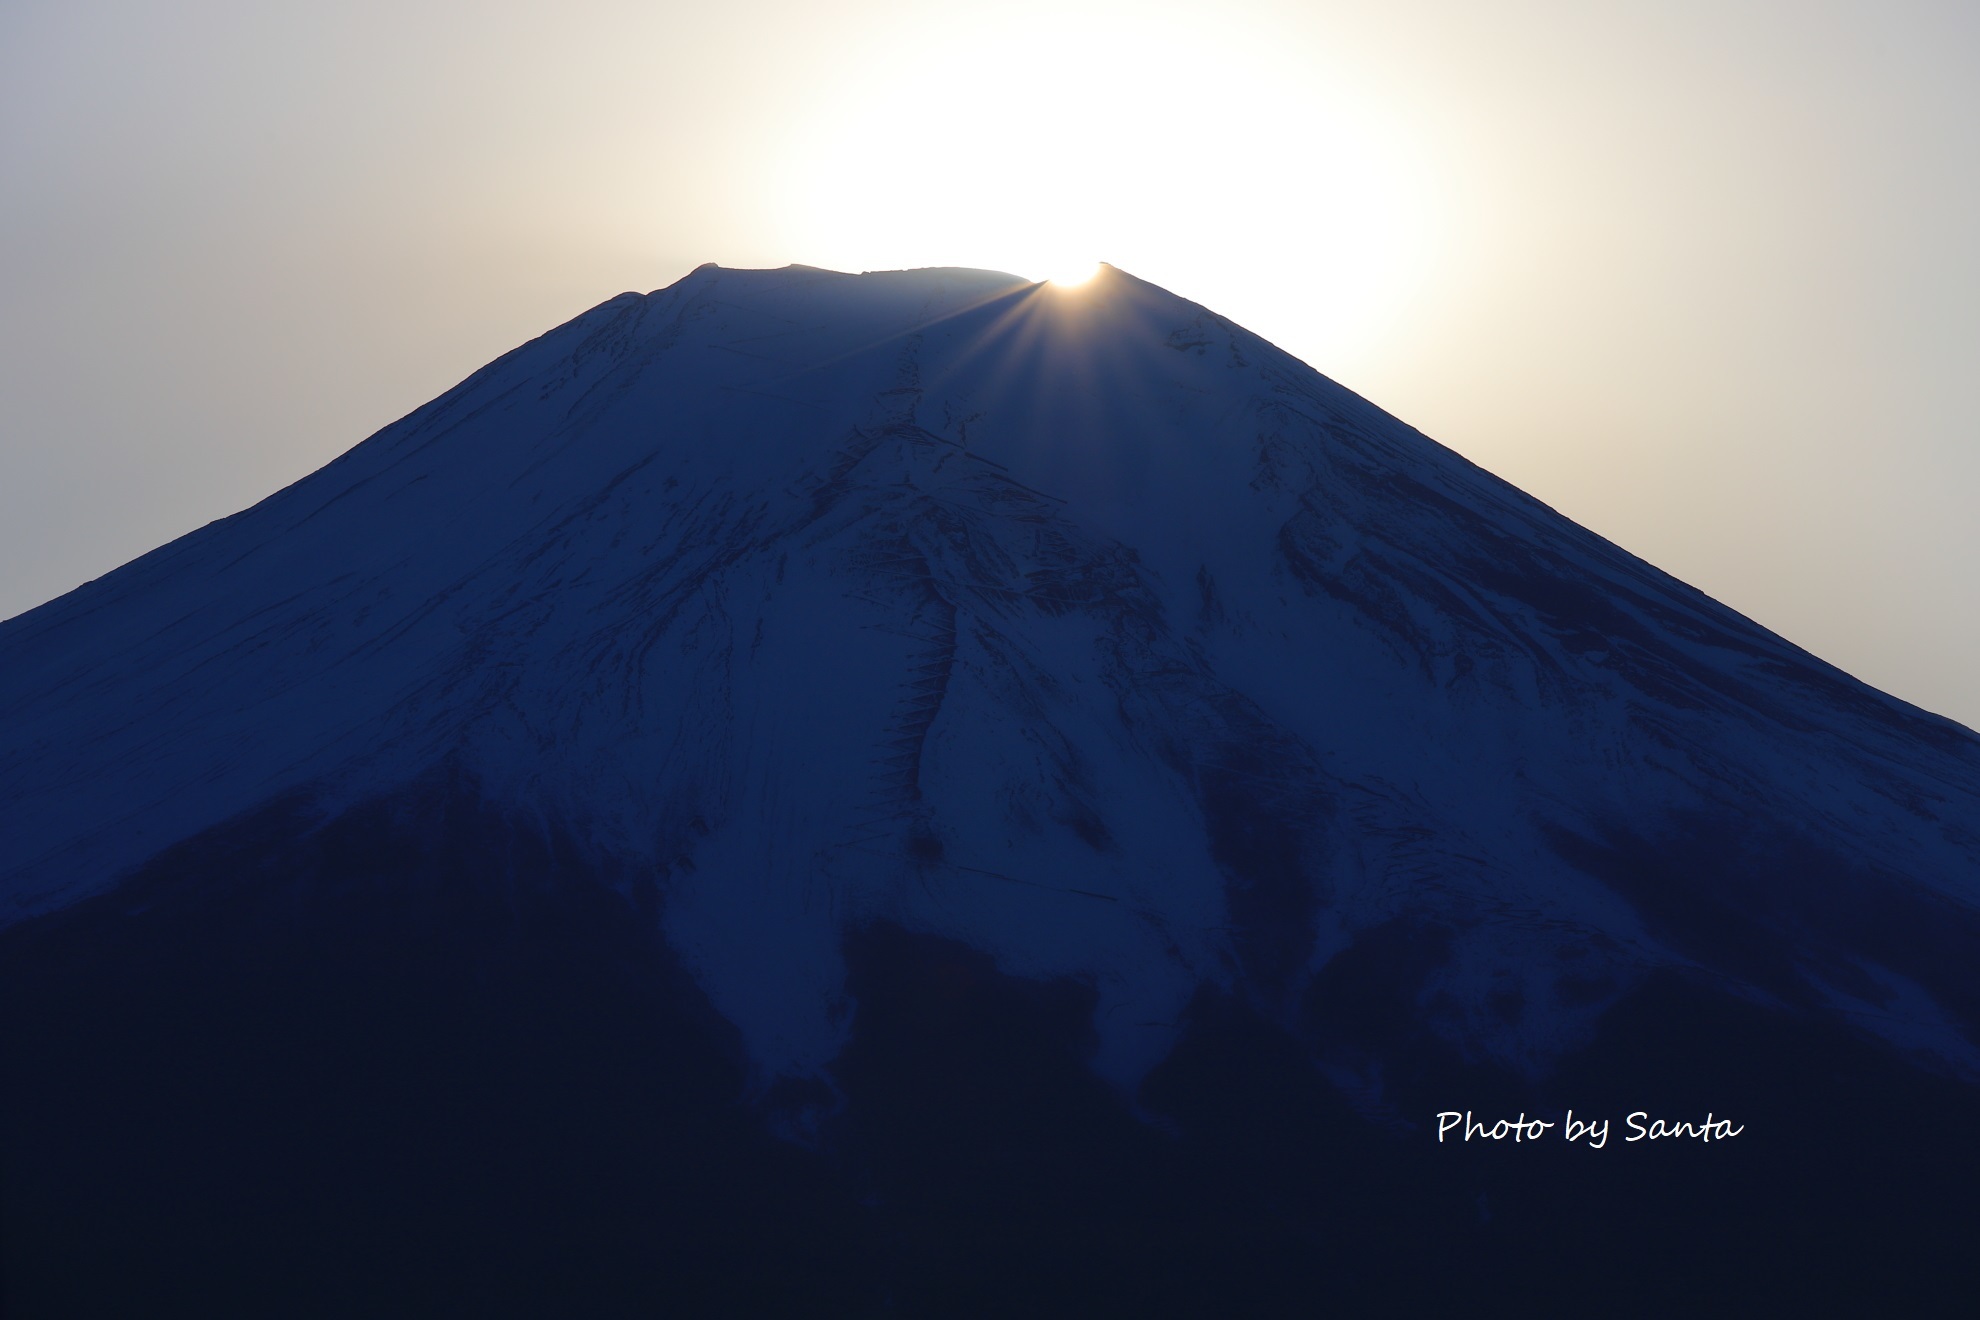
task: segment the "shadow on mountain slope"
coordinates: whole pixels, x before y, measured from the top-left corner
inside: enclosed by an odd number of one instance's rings
[[[1959,1171],[1978,1167],[1972,1091],[1820,1024],[1768,1013],[1682,979],[1652,978],[1603,1017],[1601,1036],[1540,1088],[1461,1061],[1414,1027],[1415,986],[1439,949],[1435,929],[1395,925],[1341,954],[1312,986],[1296,1031],[1274,1023],[1241,996],[1199,993],[1180,1046],[1144,1083],[1137,1113],[1091,1071],[1093,988],[1005,977],[982,952],[881,924],[848,940],[855,1028],[831,1078],[840,1098],[807,1145],[778,1139],[765,1114],[746,1106],[743,1049],[657,936],[655,886],[584,860],[574,842],[487,804],[457,778],[317,824],[302,801],[274,805],[163,856],[119,893],[0,934],[9,1080],[3,1105],[9,1315],[1276,1315],[1413,1313],[1490,1301],[1559,1312],[1875,1309],[1914,1314],[1950,1304],[1979,1221]],[[1437,1145],[1435,1111],[1557,1114],[1565,1106],[1615,1120],[1609,1147]],[[1340,1048],[1379,1062],[1402,1124],[1367,1121],[1315,1063]],[[1628,1111],[1695,1120],[1707,1105],[1747,1127],[1728,1144],[1623,1144]]]

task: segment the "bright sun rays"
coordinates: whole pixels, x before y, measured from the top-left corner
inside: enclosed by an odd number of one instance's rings
[[[1379,339],[1383,324],[1424,279],[1435,250],[1433,189],[1381,107],[1323,69],[1275,65],[1258,53],[1272,44],[1186,14],[1115,23],[1012,9],[992,21],[979,17],[890,29],[858,47],[868,67],[835,70],[815,99],[821,111],[788,143],[773,185],[791,259],[849,271],[957,264],[996,269],[1070,290],[1093,278],[1098,258],[1265,329],[1288,326],[1331,366]]]

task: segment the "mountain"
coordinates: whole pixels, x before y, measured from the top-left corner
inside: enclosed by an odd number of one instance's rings
[[[502,358],[301,482],[0,627],[0,953],[15,1092],[6,1103],[9,1276],[29,1309],[430,1314],[1283,1314],[1300,1299],[1411,1310],[1486,1289],[1562,1307],[1624,1282],[1642,1298],[1937,1300],[1960,1274],[1980,1153],[1980,737],[1867,687],[1563,518],[1235,325],[1116,269],[1072,289],[977,272],[699,269],[665,291],[616,297]],[[1613,1118],[1609,1146],[1439,1141],[1440,1112],[1558,1117]],[[1731,1139],[1625,1142],[1631,1114],[1742,1126]]]

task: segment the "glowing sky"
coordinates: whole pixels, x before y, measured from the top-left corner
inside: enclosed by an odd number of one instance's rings
[[[1105,260],[1231,316],[1565,512],[1881,688],[1980,726],[1980,437],[1969,387],[1980,335],[1980,8],[1960,3],[1693,2],[1079,3],[347,3],[331,6],[13,0],[0,16],[0,615],[14,614],[303,474],[516,343],[619,290],[661,287],[700,263],[871,268],[964,263],[1045,278]]]

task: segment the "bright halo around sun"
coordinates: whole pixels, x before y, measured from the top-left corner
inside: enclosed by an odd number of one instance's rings
[[[914,22],[875,21],[848,45],[848,59],[824,61],[805,97],[818,111],[791,125],[764,180],[763,213],[779,217],[775,250],[806,264],[851,271],[962,265],[1086,293],[1098,263],[1065,261],[1069,253],[1105,253],[1111,266],[1225,313],[1339,376],[1371,362],[1440,259],[1443,183],[1414,143],[1407,116],[1387,112],[1383,87],[1346,68],[1317,70],[1289,55],[1269,16],[1237,23],[1210,9],[1110,0],[1003,0],[993,9],[932,5]]]
[[[1046,276],[1046,282],[1061,288],[1070,288],[1084,284],[1093,278],[1099,271],[1101,264],[1096,261],[1066,263],[1056,268]]]

